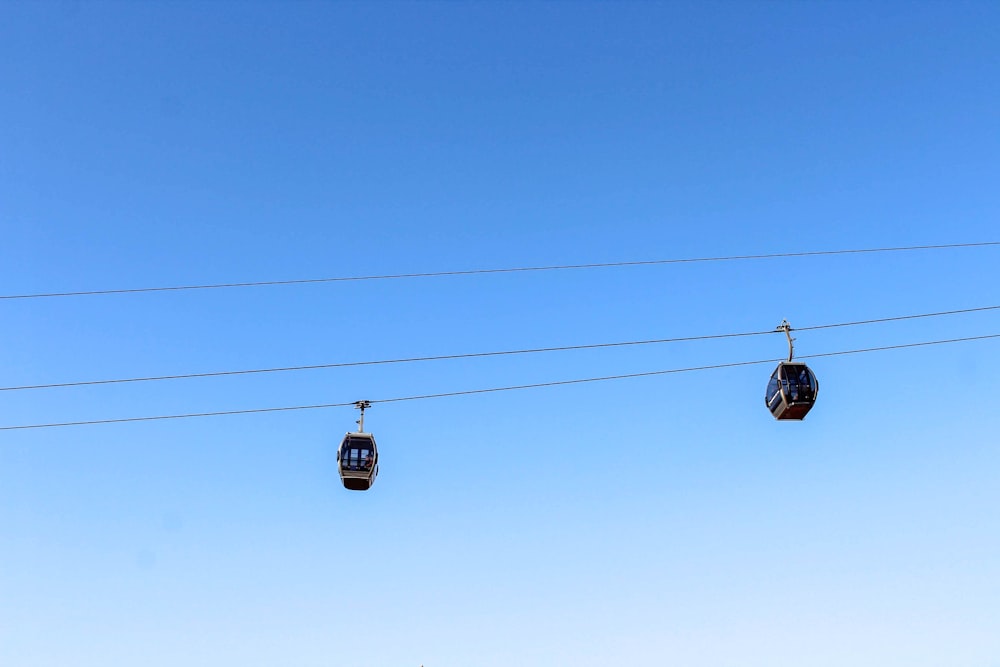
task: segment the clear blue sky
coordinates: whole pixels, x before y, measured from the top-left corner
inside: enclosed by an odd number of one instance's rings
[[[775,423],[761,404],[769,366],[375,406],[366,421],[380,443],[383,470],[372,492],[348,493],[337,479],[333,452],[357,415],[342,409],[0,433],[0,664],[15,666],[401,666],[997,666],[1000,653],[999,343],[989,341],[817,360],[821,399],[804,423]],[[4,2],[0,7],[0,282],[1,294],[1000,240],[1000,7],[995,3],[152,3]],[[1000,249],[980,249],[43,300],[0,301],[1,386],[577,344],[771,329],[785,317],[798,326],[1000,304]],[[784,339],[769,337],[518,357],[0,394],[0,425],[350,401],[782,357]],[[1000,332],[996,312],[799,334],[801,354]]]

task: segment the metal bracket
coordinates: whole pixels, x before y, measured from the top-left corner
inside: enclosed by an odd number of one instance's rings
[[[783,320],[781,324],[777,327],[776,331],[783,331],[787,337],[789,349],[788,358],[788,362],[792,361],[794,350],[794,345],[793,343],[795,339],[790,335],[792,329],[789,322],[787,320]]]
[[[361,400],[354,403],[355,408],[360,410],[360,419],[355,421],[359,425],[358,431],[359,433],[364,432],[364,414],[366,409],[371,407],[371,402],[368,400]]]

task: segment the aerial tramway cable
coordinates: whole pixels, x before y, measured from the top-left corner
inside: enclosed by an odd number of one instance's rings
[[[674,369],[527,384],[428,394],[369,400],[368,404],[382,404],[463,396],[588,383],[699,371],[774,363],[776,359],[766,359]],[[36,424],[0,426],[0,431],[7,431],[150,421],[294,411],[356,406],[358,401],[347,402],[193,413]],[[867,353],[1000,338],[1000,333],[975,336],[820,353],[800,356],[802,360]]]
[[[686,258],[533,266],[370,275],[222,283],[110,289],[0,295],[0,300],[14,300],[164,292],[313,284],[324,283],[406,279],[526,272],[537,272],[604,268],[735,261],[767,259],[917,251],[984,247],[1000,245],[1000,241],[983,242],[833,250]]]
[[[761,331],[732,333],[588,344],[442,355],[291,366],[152,376],[80,381],[0,387],[0,391],[18,391],[103,385],[245,375],[366,366],[465,359],[607,348],[711,340],[768,335],[782,332],[773,329]],[[795,331],[810,331],[963,314],[1000,310],[1000,305],[961,309],[801,327],[789,329]]]

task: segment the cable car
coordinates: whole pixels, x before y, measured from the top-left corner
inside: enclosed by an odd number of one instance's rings
[[[340,478],[346,489],[363,491],[369,489],[373,484],[378,472],[378,453],[374,436],[370,433],[364,432],[364,410],[371,405],[369,401],[358,401],[355,405],[361,412],[361,417],[357,422],[359,426],[358,431],[346,433],[338,450],[337,459]]]
[[[773,373],[767,386],[765,397],[765,404],[777,420],[802,420],[815,404],[819,389],[818,381],[814,373],[803,363],[792,362],[793,350],[793,340],[790,335],[791,327],[786,320],[777,329],[785,332],[789,343],[789,356],[787,361],[780,363]]]
[[[818,382],[814,374],[805,364],[797,363],[781,362],[775,370],[768,384],[765,398],[767,406],[777,420],[802,420],[813,406],[818,394]]]

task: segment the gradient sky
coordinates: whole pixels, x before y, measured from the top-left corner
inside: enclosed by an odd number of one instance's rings
[[[823,383],[819,403],[803,423],[775,423],[762,404],[769,365],[375,406],[365,420],[381,446],[381,475],[370,493],[348,493],[337,479],[334,449],[357,415],[348,408],[0,433],[0,664],[24,667],[351,665],[356,666],[975,666],[1000,666],[1000,417],[995,382],[1000,366],[995,340],[821,359],[810,364]],[[0,294],[937,244],[1000,240],[1000,7],[995,3],[247,3],[3,2],[0,16]],[[767,330],[787,317],[795,327],[1000,304],[1000,248],[984,248],[0,302],[0,386],[362,360]],[[719,341],[128,385],[0,392],[0,425],[343,402],[775,358],[787,350],[777,335]],[[986,313],[798,333],[797,351],[810,354],[1000,332],[1000,310]]]

